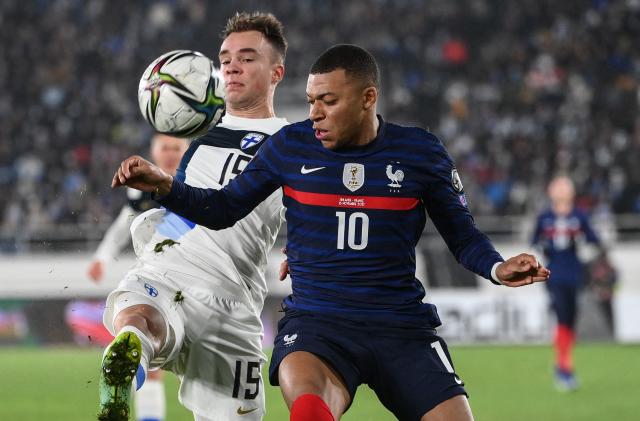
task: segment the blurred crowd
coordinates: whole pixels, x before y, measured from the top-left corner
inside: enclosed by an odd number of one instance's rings
[[[334,43],[355,43],[370,49],[382,66],[382,109],[387,120],[427,127],[445,142],[461,173],[474,214],[519,215],[537,211],[544,202],[544,186],[554,173],[568,173],[578,188],[578,206],[589,211],[611,210],[617,213],[640,213],[640,113],[640,0],[520,0],[514,3],[488,0],[294,0],[217,2],[200,0],[137,1],[119,0],[3,0],[0,4],[0,183],[0,215],[5,229],[32,230],[53,224],[102,223],[112,220],[124,201],[124,195],[114,193],[108,188],[114,168],[129,153],[146,153],[151,131],[138,112],[136,92],[140,73],[152,59],[171,49],[195,49],[215,58],[225,20],[237,10],[274,12],[284,23],[290,46],[287,62],[287,83],[305,80],[309,66],[316,55]],[[305,107],[303,91],[298,100]]]

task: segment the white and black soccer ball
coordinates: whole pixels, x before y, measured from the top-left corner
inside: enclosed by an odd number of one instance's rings
[[[158,132],[178,137],[195,137],[202,134],[218,123],[224,113],[225,106],[224,97],[224,83],[220,73],[209,58],[198,52],[186,50],[175,50],[162,55],[151,63],[144,72],[139,83],[138,94],[139,107],[144,117]]]

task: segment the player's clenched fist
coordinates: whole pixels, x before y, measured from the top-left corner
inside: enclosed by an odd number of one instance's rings
[[[159,167],[139,156],[135,155],[124,160],[114,175],[111,185],[112,188],[123,186],[128,186],[143,191],[150,192],[154,192],[159,195],[167,195],[171,190],[171,185],[174,178]]]
[[[549,280],[550,272],[547,268],[543,267],[533,255],[523,253],[517,256],[512,257],[499,265],[496,269],[496,276],[505,286],[516,287]]]

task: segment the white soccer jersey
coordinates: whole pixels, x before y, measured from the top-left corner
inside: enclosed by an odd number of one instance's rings
[[[134,248],[139,258],[137,272],[164,275],[170,279],[184,279],[187,274],[189,282],[175,287],[190,292],[193,296],[211,295],[243,301],[251,304],[258,315],[261,311],[267,291],[265,276],[267,254],[273,245],[283,220],[282,192],[278,190],[234,226],[220,231],[214,231],[195,224],[163,208],[150,210],[138,216],[131,226]],[[278,118],[260,119],[249,119],[225,115],[220,124],[201,137],[193,141],[184,156],[176,177],[192,186],[220,189],[244,169],[266,138],[287,124],[287,120]]]

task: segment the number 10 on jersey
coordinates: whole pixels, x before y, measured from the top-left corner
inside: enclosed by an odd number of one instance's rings
[[[367,247],[368,243],[369,225],[369,219],[366,213],[358,212],[353,212],[347,219],[346,212],[339,211],[335,213],[338,219],[337,248],[341,250],[345,248],[345,237],[346,237],[348,247],[354,250],[361,250]],[[359,229],[359,235],[356,234],[358,227]]]

